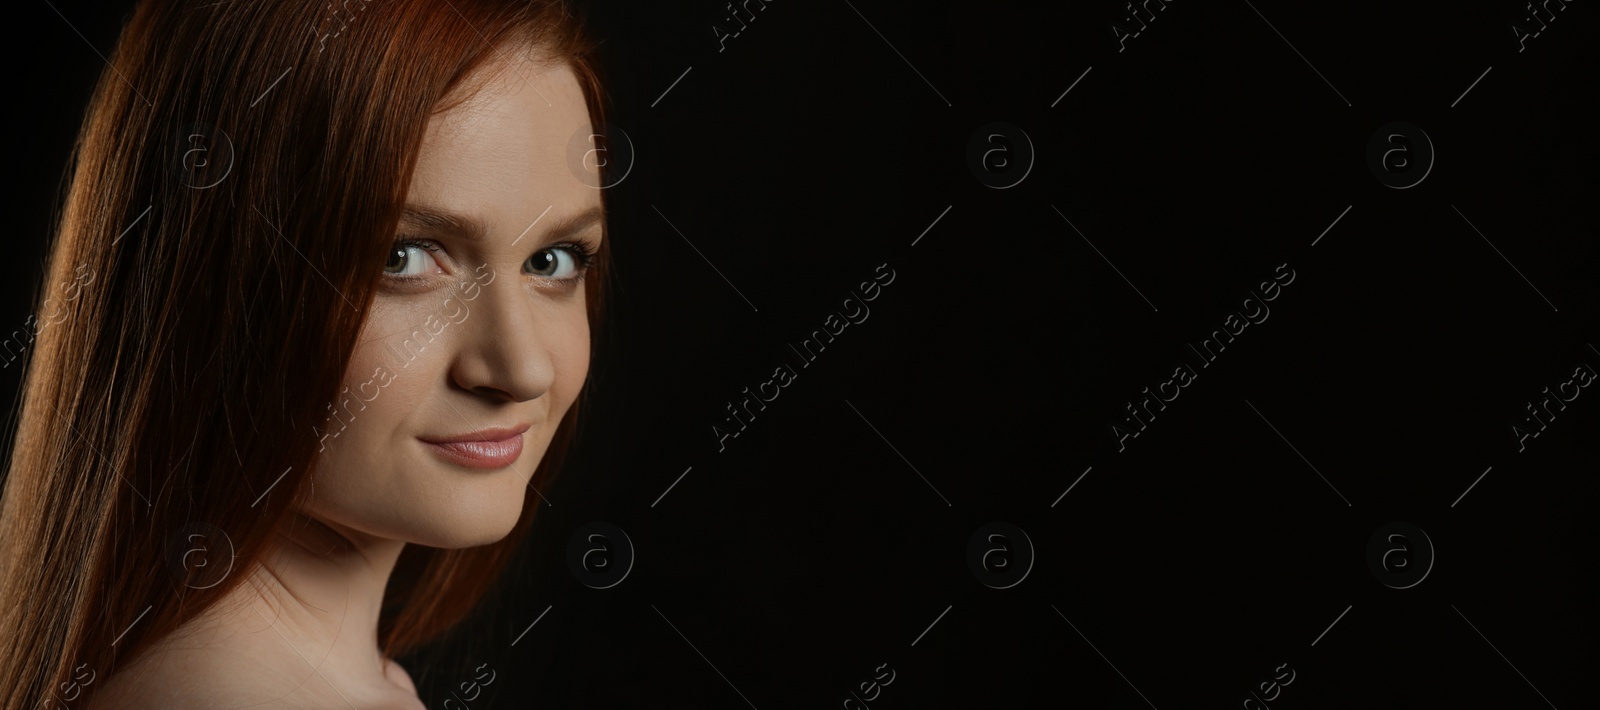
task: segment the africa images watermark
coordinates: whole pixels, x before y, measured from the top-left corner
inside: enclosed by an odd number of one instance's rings
[[[801,343],[804,353],[791,344],[787,345],[799,359],[802,369],[807,367],[826,346],[823,337],[829,344],[850,325],[863,323],[871,313],[865,304],[880,296],[882,288],[893,282],[895,271],[885,263],[876,268],[873,280],[860,282],[859,293],[853,292],[842,301],[843,311],[828,314],[821,329],[813,330]],[[741,420],[739,409],[730,401],[726,406],[731,415],[722,423],[729,428],[726,432],[716,424],[712,424],[712,434],[718,441],[720,454],[726,449],[725,440],[731,436],[737,438],[748,426],[747,420],[754,421],[756,411],[766,411],[765,403],[776,400],[784,388],[797,378],[794,368],[784,362],[775,368],[773,378],[757,386],[754,392],[747,385],[742,391],[744,396],[740,404],[746,417]],[[751,409],[752,403],[760,407],[756,410]],[[769,393],[766,387],[774,387]]]
[[[1521,453],[1526,449],[1525,440],[1530,437],[1537,438],[1557,417],[1557,413],[1566,410],[1566,402],[1571,402],[1579,397],[1581,390],[1596,380],[1596,372],[1585,363],[1581,363],[1573,369],[1572,378],[1559,384],[1553,392],[1547,385],[1542,391],[1543,396],[1539,404],[1543,409],[1544,417],[1540,418],[1540,410],[1529,400],[1524,406],[1529,415],[1523,419],[1522,425],[1527,426],[1527,431],[1515,424],[1511,425],[1511,433],[1519,445],[1517,452]]]
[[[756,19],[756,13],[750,9],[751,2],[756,2],[756,11],[765,11],[768,2],[762,0],[742,0],[737,7],[733,2],[727,3],[725,7],[728,11],[728,15],[724,19],[738,22],[740,26],[738,30],[730,33],[713,24],[711,29],[718,42],[719,48],[718,53],[725,51],[727,39],[738,37],[748,26],[745,20],[738,15],[740,10],[747,14],[749,22],[753,23]]]
[[[57,708],[68,708],[70,703],[76,702],[80,698],[86,687],[93,684],[98,674],[86,663],[80,663],[73,669],[70,680],[59,682],[57,690],[52,690],[50,694],[41,698],[37,706],[41,710],[53,710]]]
[[[29,315],[25,320],[22,330],[12,332],[0,346],[0,369],[6,368],[19,357],[46,327],[64,322],[68,317],[60,301],[73,302],[80,296],[83,287],[93,282],[96,274],[87,264],[79,264],[75,270],[76,275],[70,283],[65,281],[60,284],[61,289],[71,294],[59,301],[53,296],[45,298],[39,316]],[[44,311],[51,311],[47,316]]]
[[[1130,31],[1115,23],[1110,24],[1111,34],[1116,38],[1118,45],[1118,54],[1126,50],[1126,41],[1131,38],[1138,38],[1148,27],[1147,23],[1153,23],[1157,18],[1156,12],[1164,11],[1170,2],[1161,0],[1141,0],[1137,5],[1132,2],[1125,3],[1124,8],[1128,13],[1123,20],[1136,21],[1141,26],[1136,30]],[[1148,17],[1140,18],[1140,12],[1144,13]],[[1155,5],[1153,11],[1151,6],[1152,1]]]
[[[1241,310],[1227,314],[1221,328],[1213,330],[1200,343],[1200,348],[1187,345],[1198,357],[1202,369],[1207,368],[1220,352],[1249,326],[1263,324],[1270,314],[1270,309],[1266,304],[1280,296],[1283,289],[1295,280],[1296,273],[1284,263],[1277,266],[1271,280],[1262,281],[1258,287],[1260,294],[1253,290],[1241,303]],[[1182,390],[1197,379],[1196,371],[1184,362],[1173,369],[1172,378],[1160,384],[1153,393],[1149,386],[1140,391],[1145,395],[1140,404],[1144,413],[1130,401],[1124,407],[1129,414],[1122,423],[1130,426],[1127,432],[1115,423],[1110,426],[1119,446],[1118,453],[1125,451],[1125,440],[1131,436],[1136,438],[1154,421],[1156,412],[1165,411],[1167,402],[1172,402],[1181,394]],[[1153,399],[1158,409],[1150,409]],[[1138,427],[1137,431],[1132,429],[1134,422]]]
[[[471,280],[464,279],[455,286],[464,296],[453,293],[444,300],[443,319],[437,314],[430,314],[423,322],[420,328],[413,328],[402,341],[399,349],[388,343],[385,348],[403,362],[401,369],[408,367],[424,349],[452,323],[459,325],[471,314],[466,302],[474,300],[481,294],[481,287],[493,282],[495,276],[491,270],[485,281],[483,271],[488,265],[479,265]],[[338,410],[332,401],[325,406],[328,412],[320,430],[314,426],[313,433],[319,437],[319,453],[325,451],[327,438],[337,438],[356,417],[356,412],[364,411],[367,403],[375,400],[384,388],[394,381],[397,374],[380,364],[369,379],[357,386],[357,395],[351,396],[349,386],[342,387]],[[339,424],[337,431],[333,430],[332,423],[336,419]],[[361,409],[352,411],[351,406],[358,404]],[[341,416],[340,408],[347,417]]]
[[[471,702],[476,702],[479,698],[484,687],[492,684],[497,677],[497,673],[486,662],[477,666],[473,672],[473,681],[460,681],[457,685],[461,692],[450,690],[450,696],[443,701],[442,707],[446,710],[468,710]]]
[[[842,707],[848,710],[870,710],[868,703],[876,701],[881,694],[884,688],[892,684],[897,673],[891,668],[889,663],[885,662],[873,669],[873,679],[860,681],[857,688],[849,691],[850,697],[843,700]]]

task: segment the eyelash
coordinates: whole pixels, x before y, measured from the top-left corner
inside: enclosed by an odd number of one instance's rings
[[[586,243],[578,242],[561,242],[547,247],[544,249],[564,249],[573,255],[576,262],[576,275],[563,279],[553,279],[559,281],[569,281],[580,285],[599,257],[597,250]],[[393,249],[415,246],[436,254],[442,249],[430,241],[403,235],[395,240]],[[420,278],[419,274],[406,276],[385,273],[387,277],[402,281],[410,281]]]

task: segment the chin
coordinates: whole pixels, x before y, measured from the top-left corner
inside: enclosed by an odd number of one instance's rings
[[[431,535],[409,540],[410,544],[437,549],[463,549],[483,546],[492,544],[503,540],[512,528],[509,526],[495,534],[476,537],[457,535],[436,536]]]
[[[413,528],[409,541],[425,546],[444,549],[455,549],[489,545],[503,540],[515,527],[521,516],[524,497],[520,495],[503,494],[480,503],[473,503],[471,497],[448,510],[418,511],[416,520],[428,520],[430,524]]]

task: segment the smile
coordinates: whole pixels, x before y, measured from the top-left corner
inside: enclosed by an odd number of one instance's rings
[[[448,462],[467,467],[484,469],[501,468],[513,464],[521,455],[523,448],[523,436],[520,432],[506,438],[495,440],[478,440],[443,442],[433,442],[419,439],[438,456]]]

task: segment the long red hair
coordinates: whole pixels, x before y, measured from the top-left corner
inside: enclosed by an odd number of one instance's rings
[[[313,427],[323,428],[385,263],[427,122],[469,73],[500,52],[524,45],[571,66],[583,87],[593,126],[604,126],[604,107],[592,42],[562,2],[543,0],[405,0],[336,4],[318,0],[225,3],[146,0],[135,9],[93,94],[72,158],[70,180],[30,332],[18,423],[0,514],[0,707],[31,708],[52,696],[76,702],[89,672],[103,678],[230,592],[262,558],[272,530],[308,493],[301,484],[321,444]],[[530,495],[514,532],[496,544],[451,551],[408,545],[392,578],[378,633],[386,657],[404,656],[461,621],[495,581],[533,521],[539,497]],[[220,529],[235,552],[231,573],[217,584],[194,584],[172,557],[174,538],[198,522]],[[551,482],[573,437],[586,393],[569,409],[531,483],[542,491]],[[599,342],[610,238],[585,285],[593,345]]]

